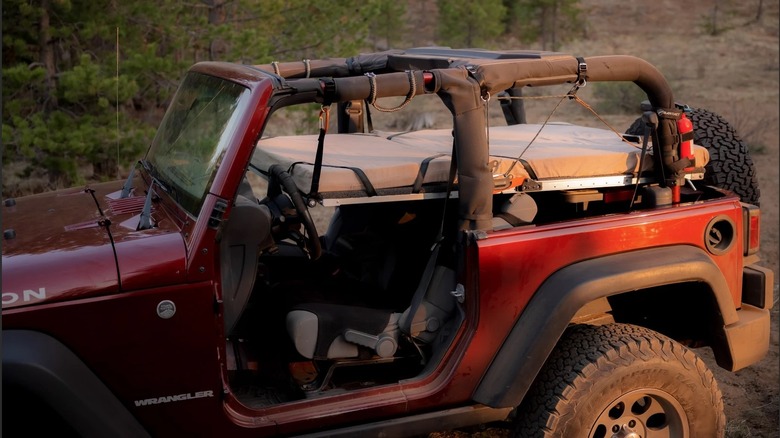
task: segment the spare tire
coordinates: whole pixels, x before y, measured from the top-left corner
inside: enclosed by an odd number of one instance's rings
[[[704,183],[729,190],[740,196],[741,201],[759,206],[760,194],[756,171],[747,146],[739,136],[734,128],[722,117],[712,112],[698,108],[693,108],[687,115],[692,121],[694,128],[694,143],[707,148],[711,159],[705,167]],[[626,134],[639,135],[644,135],[644,126],[640,117],[627,129]]]

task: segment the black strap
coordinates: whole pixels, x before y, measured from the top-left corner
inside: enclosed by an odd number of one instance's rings
[[[321,108],[319,119],[320,124],[320,128],[314,166],[311,186],[309,194],[311,196],[318,196],[320,178],[324,148],[324,140],[329,124],[330,109],[328,104],[323,104]]]
[[[325,77],[319,79],[321,90],[322,90],[323,106],[328,106],[336,100],[336,87],[334,78],[330,77]]]
[[[516,125],[519,123],[515,117],[511,110],[512,100],[511,102],[511,97],[507,91],[503,91],[497,94],[497,95],[507,125]]]
[[[324,141],[326,130],[323,126],[320,129],[318,140],[318,144],[316,153],[314,166],[310,191],[309,195],[317,195],[319,190],[319,184],[321,172],[323,156],[324,145]]]
[[[370,105],[369,105],[367,100],[364,100],[364,108],[366,116],[366,122],[368,130],[364,131],[369,133],[373,132],[373,125],[371,116]]]
[[[324,147],[324,139],[328,128],[329,120],[329,105],[333,102],[335,95],[335,80],[332,78],[321,78],[320,81],[323,98],[323,103],[320,115],[320,129],[312,179],[312,182],[309,194],[311,196],[317,196],[318,194]]]
[[[521,158],[499,155],[495,155],[498,157],[516,161],[520,163],[528,174],[529,175],[529,179],[534,180],[538,179],[533,169],[527,161]]]
[[[528,174],[530,179],[535,180],[539,179],[538,178],[533,169],[527,161],[522,159],[518,159]]]
[[[367,176],[362,169],[356,167],[348,166],[326,165],[320,165],[320,170],[323,166],[333,168],[338,168],[352,170],[363,186],[364,190],[369,197],[378,195],[375,188]],[[303,164],[315,166],[310,162],[298,161],[292,163],[288,169],[288,173],[292,174],[293,169],[296,165]],[[310,196],[317,194],[312,190],[309,195]],[[312,178],[312,189],[314,186],[314,175]]]
[[[660,181],[665,181],[666,178],[663,160],[663,150],[660,141],[658,133],[658,127],[656,126],[651,130],[651,134],[653,143],[653,151],[654,167],[659,176]]]
[[[581,84],[587,80],[587,72],[588,68],[585,59],[582,57],[575,57],[578,63],[577,68],[577,84]]]
[[[328,167],[341,168],[348,169],[353,171],[361,182],[364,187],[364,189],[369,197],[376,196],[377,192],[367,176],[362,169],[356,167],[346,166],[330,166]]]
[[[645,159],[648,144],[648,140],[651,134],[650,130],[654,128],[650,124],[646,124],[645,126],[643,142],[642,149],[638,166],[637,177],[637,181],[635,185],[634,191],[629,206],[629,211],[633,208],[634,202],[635,202],[641,177],[643,164]]]
[[[412,193],[419,193],[422,187],[430,162],[435,159],[447,155],[443,153],[441,153],[426,158],[422,161],[416,178],[412,188]]]

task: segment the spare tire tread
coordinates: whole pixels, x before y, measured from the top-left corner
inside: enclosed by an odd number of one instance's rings
[[[687,114],[694,126],[694,143],[707,149],[711,157],[705,168],[704,183],[731,191],[740,196],[741,201],[759,206],[760,192],[755,167],[747,146],[733,127],[721,115],[699,108],[694,108]],[[636,135],[644,135],[644,126],[640,117],[631,124],[626,133]]]

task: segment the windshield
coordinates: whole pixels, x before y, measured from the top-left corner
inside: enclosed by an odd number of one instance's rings
[[[206,75],[190,72],[179,87],[168,109],[146,156],[147,166],[152,174],[180,205],[191,214],[197,216],[223,156],[236,130],[239,117],[248,101],[249,90],[241,85]]]

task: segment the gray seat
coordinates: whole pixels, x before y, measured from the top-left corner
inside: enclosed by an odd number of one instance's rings
[[[402,333],[420,342],[429,343],[435,339],[439,330],[455,312],[456,299],[451,292],[455,289],[456,279],[455,271],[447,267],[434,265],[438,252],[438,248],[431,257],[410,305],[403,313],[340,304],[318,303],[308,303],[297,306],[287,316],[287,330],[299,354],[308,359],[329,359],[352,358],[359,356],[359,346],[367,347],[378,356],[385,358],[394,356],[397,350],[399,338]]]
[[[452,293],[456,288],[456,274],[453,269],[439,265],[434,268],[430,282],[427,287],[418,290],[410,306],[401,316],[399,322],[399,327],[401,331],[416,340],[425,343],[433,342],[442,326],[448,321],[455,311],[456,299]]]
[[[392,357],[397,350],[399,337],[398,320],[401,314],[389,311],[338,304],[308,303],[298,306],[287,315],[287,329],[299,354],[308,359],[326,359],[353,358],[359,356],[359,346],[367,347],[381,357]]]
[[[500,206],[498,213],[493,218],[493,230],[501,230],[511,228],[517,226],[531,224],[538,211],[535,201],[527,193],[516,193]]]
[[[225,329],[226,336],[231,334],[245,308],[251,294],[257,272],[258,256],[261,250],[273,244],[273,240],[271,236],[271,214],[267,207],[259,205],[256,201],[240,193],[221,232],[220,251],[220,262]]]

